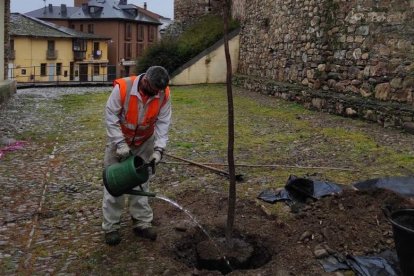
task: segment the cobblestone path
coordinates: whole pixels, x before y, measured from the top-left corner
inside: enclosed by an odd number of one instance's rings
[[[73,124],[76,114],[65,113],[59,99],[65,94],[111,91],[108,87],[86,88],[41,88],[21,90],[0,108],[0,137],[18,139],[22,135],[28,139],[24,149],[8,153],[0,160],[0,237],[0,274],[66,274],[73,260],[80,258],[82,250],[92,246],[102,246],[102,235],[100,227],[101,210],[100,205],[102,190],[99,176],[102,165],[101,159],[104,145],[104,133],[96,134],[85,129],[85,125]],[[97,111],[85,109],[81,115],[87,117],[87,113]],[[30,140],[30,133],[34,135]]]

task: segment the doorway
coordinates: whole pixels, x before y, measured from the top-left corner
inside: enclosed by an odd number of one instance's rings
[[[79,71],[80,75],[79,76],[79,80],[82,82],[87,82],[88,80],[88,64],[79,64]]]

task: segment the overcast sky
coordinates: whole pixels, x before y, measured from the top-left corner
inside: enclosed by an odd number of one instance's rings
[[[11,12],[15,12],[24,13],[44,7],[46,1],[46,5],[51,4],[55,6],[60,6],[61,4],[65,4],[72,7],[74,6],[74,0],[45,0],[47,1],[41,0],[11,0]],[[173,4],[174,0],[128,0],[128,3],[143,7],[143,3],[147,1],[147,9],[154,12],[166,17],[173,19]]]

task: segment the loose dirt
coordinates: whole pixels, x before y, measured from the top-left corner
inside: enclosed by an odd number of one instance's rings
[[[293,209],[297,211],[288,219],[282,219],[274,215],[267,215],[263,210],[263,206],[270,204],[251,200],[242,200],[237,202],[237,211],[235,239],[240,239],[252,245],[254,249],[252,261],[249,266],[236,269],[232,274],[255,275],[321,275],[325,273],[316,255],[323,248],[327,254],[353,255],[358,256],[371,255],[382,252],[388,249],[394,250],[392,227],[381,209],[385,206],[394,209],[414,207],[413,202],[387,190],[357,191],[349,189],[339,195],[326,197]],[[163,240],[169,240],[169,248],[162,248],[171,258],[180,262],[197,274],[222,274],[216,270],[210,271],[197,260],[197,250],[217,251],[201,230],[165,203],[156,200],[153,204],[156,215],[155,221],[175,221],[161,236]],[[226,212],[223,207],[225,199],[217,194],[207,194],[198,190],[193,190],[181,195],[184,206],[196,214],[197,218],[215,239],[223,240]],[[209,269],[221,269],[212,265]],[[207,256],[212,253],[203,253]],[[171,231],[172,226],[176,231]]]

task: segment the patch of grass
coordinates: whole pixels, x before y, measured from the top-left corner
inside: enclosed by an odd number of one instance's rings
[[[7,275],[14,274],[15,271],[17,267],[16,266],[13,262],[12,257],[3,257],[2,260],[0,268],[0,273],[3,275]]]
[[[73,94],[64,96],[60,99],[56,101],[63,107],[64,111],[67,115],[66,120],[63,124],[70,124],[79,130],[79,132],[75,130],[70,133],[64,133],[67,139],[72,139],[78,136],[80,140],[83,135],[92,135],[96,137],[105,137],[104,110],[109,94],[105,92],[100,93],[89,93],[81,95],[75,95]],[[90,139],[83,139],[86,141],[90,141]]]
[[[363,125],[360,121],[337,117],[330,117],[332,123],[326,126],[320,125],[316,128],[310,119],[315,113],[297,104],[275,99],[264,102],[257,101],[236,93],[234,97],[235,119],[235,156],[236,162],[255,164],[270,164],[291,165],[285,168],[256,170],[238,167],[238,171],[247,170],[250,177],[260,179],[260,173],[276,178],[274,185],[283,186],[289,174],[303,175],[317,173],[322,174],[324,179],[346,184],[380,174],[402,174],[392,168],[403,167],[409,170],[413,170],[413,155],[397,152],[363,131]],[[173,115],[174,123],[170,134],[171,142],[169,150],[177,154],[198,161],[211,161],[213,155],[215,160],[227,160],[227,102],[226,87],[222,85],[201,85],[188,87],[173,87]],[[316,167],[315,169],[303,169],[290,167],[295,164],[306,167]],[[338,167],[338,170],[318,169],[317,167]],[[340,170],[341,167],[348,168],[355,168],[355,171],[349,170]],[[344,127],[344,124],[354,125],[356,128]]]
[[[76,110],[81,110],[88,111],[88,108],[96,110],[97,108],[101,107],[102,111],[103,111],[106,102],[109,96],[109,94],[105,92],[100,93],[96,93],[76,94],[64,95],[61,99],[57,100],[63,107],[67,112],[72,112]]]

